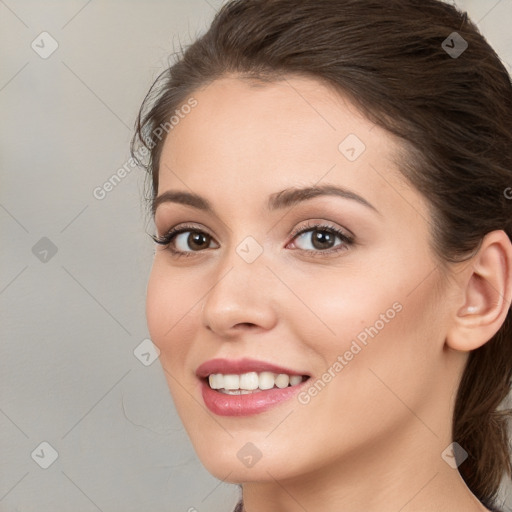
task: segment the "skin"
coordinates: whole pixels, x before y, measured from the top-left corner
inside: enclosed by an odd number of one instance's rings
[[[214,476],[228,482],[242,483],[245,508],[251,512],[321,510],[325,512],[484,511],[483,507],[441,455],[451,442],[451,422],[455,395],[469,351],[487,342],[503,323],[510,300],[512,251],[507,236],[500,230],[487,235],[478,254],[463,264],[442,266],[430,246],[429,215],[426,200],[402,178],[393,159],[400,142],[362,116],[349,101],[312,79],[296,77],[259,85],[235,76],[226,76],[193,93],[199,104],[168,134],[161,154],[158,195],[169,190],[192,191],[209,200],[216,212],[213,216],[187,205],[163,202],[156,210],[155,225],[158,236],[185,222],[212,236],[198,249],[186,244],[188,233],[179,237],[179,249],[194,253],[189,257],[176,258],[167,247],[157,246],[147,290],[147,321],[152,340],[161,351],[160,359],[176,407],[201,462]],[[247,417],[216,417],[204,405],[195,371],[200,364],[213,358],[255,358],[299,370],[318,380],[349,347],[360,332],[372,325],[397,302],[403,307],[307,405],[294,398],[265,412]],[[268,196],[285,188],[328,183],[344,187],[365,198],[378,212],[353,200],[332,196],[320,196],[272,213],[266,207]],[[317,221],[354,234],[355,242],[337,253],[324,254],[313,243],[313,230],[293,240],[291,230]],[[355,134],[367,147],[352,163],[337,148],[348,134]],[[235,250],[248,235],[256,239],[264,252],[249,264]],[[257,447],[262,459],[247,468],[236,455],[248,441]],[[331,246],[341,246],[338,237]]]

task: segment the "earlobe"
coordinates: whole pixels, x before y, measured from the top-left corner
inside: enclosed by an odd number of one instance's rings
[[[489,232],[484,238],[479,250],[473,257],[470,265],[460,278],[461,290],[464,303],[454,314],[453,320],[446,338],[446,344],[452,349],[462,351],[470,351],[478,348],[483,345],[493,337],[505,321],[511,303],[512,287],[512,244],[504,230]]]

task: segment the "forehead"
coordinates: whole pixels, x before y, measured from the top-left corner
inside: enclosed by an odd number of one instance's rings
[[[376,205],[385,206],[399,197],[393,188],[408,189],[401,178],[393,159],[398,143],[393,136],[368,120],[346,98],[311,78],[291,77],[276,82],[262,83],[230,76],[215,81],[192,93],[198,104],[178,122],[166,138],[160,161],[158,194],[171,189],[188,190],[208,196],[213,202],[236,201],[241,208],[263,203],[272,192],[290,187],[320,184],[327,182],[350,188]]]

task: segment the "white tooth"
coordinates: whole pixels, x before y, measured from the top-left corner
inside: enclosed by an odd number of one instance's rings
[[[291,375],[289,379],[290,385],[293,386],[301,383],[302,381],[302,376],[298,375]]]
[[[288,386],[289,382],[289,376],[285,374],[279,374],[275,379],[275,385],[279,388],[284,388]]]
[[[279,388],[284,388],[290,385],[299,385],[302,381],[302,377],[299,375],[276,374],[267,370],[258,374],[257,372],[249,372],[241,375],[233,374],[211,374],[208,378],[211,389],[226,390],[230,394],[246,394],[250,392],[271,389],[275,386]],[[241,392],[237,393],[238,389]]]
[[[258,384],[259,389],[263,390],[267,390],[273,388],[275,383],[274,379],[275,375],[274,373],[265,371],[266,372],[261,372],[259,375],[259,386]]]
[[[213,378],[214,385],[213,389],[220,389],[224,387],[223,379],[223,375],[221,374],[214,374],[214,380]]]
[[[240,376],[236,374],[229,374],[223,376],[223,387],[226,389],[230,390],[234,390],[239,389],[239,386]]]
[[[255,372],[243,373],[245,374],[240,375],[240,379],[239,386],[242,389],[250,390],[254,390],[258,388],[259,381],[258,376],[259,375]]]

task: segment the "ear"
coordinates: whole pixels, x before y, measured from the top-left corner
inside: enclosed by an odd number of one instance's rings
[[[471,351],[483,345],[496,334],[504,322],[510,308],[512,292],[512,244],[504,230],[489,232],[483,239],[479,250],[471,259],[470,263],[457,279],[460,287],[462,305],[456,312],[446,337],[446,344],[452,349],[462,351]]]

